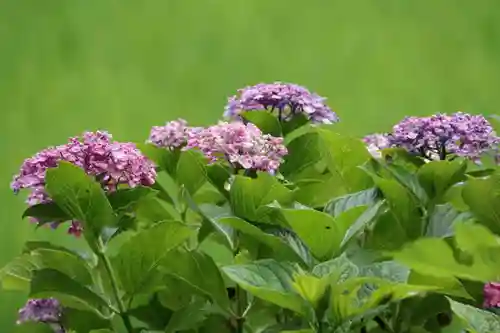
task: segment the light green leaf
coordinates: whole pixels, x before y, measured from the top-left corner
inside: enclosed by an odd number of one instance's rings
[[[282,131],[280,123],[277,117],[266,111],[257,110],[259,111],[251,111],[243,112],[241,115],[244,119],[256,125],[263,133],[272,135],[276,137],[282,137]]]
[[[451,299],[448,299],[450,303],[452,309],[455,314],[468,326],[467,328],[474,331],[474,333],[495,333],[500,332],[500,316],[474,307],[469,305],[463,304],[455,301]]]
[[[280,263],[270,258],[265,260],[260,260],[250,264],[242,265],[224,266],[223,270],[229,278],[235,282],[241,287],[256,297],[290,310],[294,311],[300,314],[305,314],[305,303],[292,287],[293,275],[296,271],[291,265],[284,263]]]
[[[439,291],[440,293],[461,298],[473,300],[473,298],[467,291],[462,284],[457,278],[453,277],[438,277],[426,275],[413,271],[412,271],[408,278],[408,283],[418,285],[424,285],[437,286],[441,288]]]
[[[206,301],[202,300],[195,300],[189,304],[185,307],[173,313],[165,330],[166,333],[173,333],[193,329],[199,326],[206,317],[206,311],[203,310],[206,308]]]
[[[230,193],[230,200],[232,209],[235,215],[241,218],[247,219],[251,221],[262,222],[262,217],[269,213],[272,209],[265,206],[273,202],[284,203],[284,204],[292,202],[293,198],[293,192],[287,188],[274,177],[267,173],[258,173],[258,177],[254,179],[242,176],[236,176],[231,186]]]
[[[413,170],[410,170],[400,165],[394,164],[392,163],[384,165],[385,170],[401,185],[408,190],[411,194],[417,201],[423,205],[427,204],[429,200],[429,197],[422,185],[420,184],[419,179]]]
[[[157,223],[148,229],[140,232],[123,244],[118,255],[112,258],[113,267],[116,271],[122,286],[128,298],[132,297],[138,293],[150,291],[158,287],[161,277],[158,267],[166,257],[170,251],[180,245],[192,235],[193,231],[187,226],[175,221]]]
[[[500,174],[495,174],[488,178],[484,179],[469,179],[466,183],[462,191],[462,196],[465,202],[470,208],[470,209],[480,222],[486,226],[496,234],[500,234]]]
[[[127,188],[119,189],[111,193],[107,196],[110,203],[114,211],[120,212],[132,210],[136,208],[137,204],[143,200],[148,199],[157,195],[158,195],[158,191],[148,187],[139,186],[134,188]]]
[[[33,272],[33,277],[31,281],[30,292],[30,297],[56,297],[63,305],[83,310],[90,310],[100,314],[104,308],[109,307],[106,301],[92,291],[66,275],[54,269],[41,269]]]
[[[384,205],[385,201],[379,201],[367,209],[363,211],[361,215],[350,225],[345,233],[341,243],[341,247],[344,248],[349,242],[353,238],[364,230],[370,227],[377,219],[381,211],[385,209]],[[363,206],[358,206],[354,209],[363,209]]]
[[[0,270],[0,280],[2,284],[2,288],[5,290],[13,290],[24,291],[29,289],[30,282],[32,277],[32,271],[38,268],[38,264],[33,257],[28,254],[24,254],[18,257],[17,257],[10,262]]]
[[[211,257],[204,253],[196,251],[182,251],[173,251],[167,255],[161,266],[161,271],[173,277],[186,283],[195,290],[203,295],[208,297],[226,311],[230,308],[229,301],[223,279],[217,266]]]
[[[158,147],[152,144],[137,143],[136,145],[139,150],[148,158],[155,163],[157,167],[175,177],[176,168],[180,153],[179,149],[171,150],[167,149]]]
[[[181,153],[179,160],[177,164],[177,168],[175,180],[179,185],[183,185],[186,189],[191,195],[195,194],[207,180],[206,159],[200,152],[192,150],[188,150]]]
[[[321,150],[329,170],[332,174],[337,176],[339,180],[339,186],[343,187],[347,194],[365,189],[372,184],[370,178],[362,169],[358,168],[370,159],[371,157],[364,143],[357,138],[346,137],[333,132],[327,129],[318,129],[317,131],[321,140]]]
[[[424,188],[429,196],[435,200],[441,198],[451,186],[464,179],[464,176],[467,166],[463,161],[446,161],[432,161],[424,165],[418,170],[417,175],[420,183]]]
[[[87,175],[82,169],[72,164],[65,162],[60,162],[59,167],[48,169],[45,178],[46,183],[45,188],[47,192],[62,210],[72,218],[82,222],[84,229],[84,234],[91,247],[95,248],[95,243],[97,238],[100,234],[103,227],[113,225],[115,221],[115,216],[112,208],[100,184]]]

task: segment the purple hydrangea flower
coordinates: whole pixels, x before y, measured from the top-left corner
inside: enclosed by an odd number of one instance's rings
[[[19,312],[17,323],[19,325],[29,321],[49,324],[53,328],[55,333],[64,333],[65,331],[61,323],[63,309],[59,301],[53,298],[47,298],[43,299],[30,299],[25,305]]]
[[[162,148],[173,149],[181,147],[185,145],[187,141],[188,134],[189,132],[198,130],[198,128],[190,127],[187,125],[187,121],[183,119],[180,119],[168,122],[163,126],[156,126],[152,127],[149,138],[147,142]]]
[[[384,149],[391,147],[389,139],[388,134],[381,134],[375,133],[377,134],[371,134],[367,136],[364,137],[363,140],[367,146],[367,148],[371,155],[376,158],[380,158],[382,156],[381,154],[381,150]]]
[[[286,148],[283,144],[283,138],[261,133],[261,130],[251,123],[247,124],[240,122],[220,122],[219,124],[197,131],[190,133],[186,147],[183,149],[198,149],[208,158],[211,163],[221,160],[227,160],[231,165],[237,169],[256,170],[265,171],[273,173],[278,168],[287,152]]]
[[[486,284],[485,285],[483,290],[484,294],[484,300],[483,307],[486,308],[496,308],[500,307],[500,283],[495,282],[491,282]]]
[[[154,184],[156,176],[154,164],[143,155],[133,143],[123,143],[114,141],[109,133],[101,131],[96,132],[86,132],[80,137],[70,138],[68,144],[48,148],[39,152],[32,157],[25,160],[21,167],[20,172],[14,178],[11,184],[13,190],[16,194],[22,189],[29,189],[30,193],[27,200],[28,205],[51,202],[51,198],[44,190],[46,169],[56,167],[60,161],[67,161],[81,168],[88,174],[97,178],[101,183],[105,191],[113,191],[123,184],[132,188],[140,185],[147,186]],[[78,236],[82,230],[79,222],[73,221],[68,232]]]
[[[454,155],[476,160],[481,154],[490,149],[496,144],[498,144],[499,140],[490,123],[483,116],[466,114],[467,113],[458,112],[450,115],[444,114],[439,114],[428,117],[407,117],[398,124],[393,127],[393,130],[389,137],[390,144],[397,147],[400,147],[429,159],[433,159],[433,156],[437,156],[441,159],[445,159],[448,155]]]
[[[303,114],[314,123],[322,123],[329,124],[339,121],[338,116],[325,103],[325,99],[301,86],[295,84],[277,82],[270,84],[261,83],[253,86],[249,86],[239,90],[237,94],[228,99],[228,103],[225,108],[224,116],[232,120],[240,120],[240,113],[245,111],[260,110],[266,110],[277,113],[280,120],[285,121],[291,120],[295,114]]]

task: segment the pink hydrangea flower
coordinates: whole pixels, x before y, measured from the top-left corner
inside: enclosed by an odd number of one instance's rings
[[[220,160],[226,160],[237,169],[257,170],[271,172],[275,172],[283,161],[283,157],[287,154],[287,150],[283,143],[283,138],[264,134],[253,123],[245,124],[241,122],[220,122],[219,124],[197,131],[191,132],[188,137],[188,141],[185,149],[198,149],[208,158],[211,163]]]
[[[483,307],[486,308],[495,308],[500,307],[500,283],[495,282],[491,282],[484,285],[484,300]]]
[[[70,138],[68,144],[48,148],[39,152],[32,157],[25,160],[20,169],[19,173],[14,178],[11,184],[13,190],[16,194],[22,189],[28,189],[30,193],[27,200],[28,205],[51,202],[51,198],[45,191],[45,174],[48,169],[56,167],[60,161],[65,161],[73,164],[83,169],[88,175],[95,176],[101,183],[104,190],[109,192],[115,190],[121,185],[126,185],[130,187],[135,187],[140,185],[147,186],[154,184],[156,176],[156,172],[153,163],[140,152],[133,143],[123,143],[112,140],[112,136],[108,132],[99,131],[95,132],[86,132],[80,137]],[[81,232],[81,226],[77,221],[73,221],[69,229],[70,233],[78,236]]]
[[[168,122],[163,126],[156,126],[152,127],[149,138],[147,142],[162,148],[173,149],[181,147],[185,145],[187,141],[188,133],[191,131],[196,131],[198,128],[189,127],[186,120],[182,119],[172,121]]]

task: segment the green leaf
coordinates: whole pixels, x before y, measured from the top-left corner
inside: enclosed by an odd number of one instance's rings
[[[300,314],[305,314],[304,302],[298,294],[293,289],[292,284],[293,280],[292,276],[296,271],[291,265],[284,263],[280,263],[271,259],[267,259],[257,261],[253,263],[244,265],[223,266],[223,270],[230,279],[237,283],[240,287],[257,297],[279,306],[296,312]]]
[[[10,262],[0,270],[0,280],[2,284],[2,288],[5,290],[13,290],[24,291],[29,289],[30,282],[32,277],[32,271],[38,268],[37,264],[33,258],[28,254],[24,254],[18,257],[17,257]]]
[[[288,153],[284,158],[284,162],[280,168],[280,172],[287,178],[291,178],[307,168],[308,167],[314,165],[322,159],[322,153],[321,153],[319,137],[318,133],[313,132],[309,132],[294,139],[287,145]]]
[[[41,269],[33,272],[33,277],[31,281],[30,293],[30,297],[56,297],[63,305],[83,310],[90,310],[100,314],[103,309],[109,307],[106,301],[92,291],[66,275],[54,269]]]
[[[457,278],[453,277],[438,277],[427,275],[412,271],[408,278],[408,283],[412,284],[421,285],[425,285],[438,286],[442,289],[438,292],[448,295],[462,298],[466,299],[475,300],[467,291],[461,282]]]
[[[230,190],[230,197],[231,207],[235,216],[257,222],[262,222],[262,218],[273,209],[265,206],[275,201],[279,203],[291,203],[293,199],[293,192],[287,188],[274,177],[267,173],[258,173],[258,177],[254,179],[242,176],[236,176]]]
[[[453,311],[463,322],[467,324],[467,328],[474,331],[476,333],[493,333],[500,332],[500,317],[497,315],[490,312],[479,309],[471,306],[457,302],[451,299],[448,299],[450,303],[451,307]]]
[[[409,191],[416,200],[418,202],[423,205],[427,204],[429,200],[429,197],[424,188],[420,183],[418,177],[413,170],[408,169],[396,164],[389,164],[384,166],[385,170],[387,170],[391,176],[401,184],[405,188]]]
[[[464,223],[472,218],[472,215],[468,212],[460,212],[456,210],[452,204],[446,203],[447,204],[439,205],[435,206],[430,217],[426,232],[426,237],[440,237],[444,238],[449,237],[453,235],[455,226],[459,223]]]
[[[283,135],[287,135],[290,134],[296,130],[309,123],[309,120],[307,116],[302,113],[298,113],[293,116],[290,120],[281,123],[281,124],[283,131]]]
[[[321,146],[322,156],[325,156],[327,166],[331,173],[337,176],[339,180],[338,186],[343,187],[347,194],[365,189],[372,184],[369,176],[359,167],[369,160],[371,157],[366,148],[365,144],[360,140],[356,138],[345,137],[326,129],[317,129],[321,140]]]
[[[173,150],[157,147],[152,144],[137,143],[136,145],[139,150],[148,158],[154,162],[161,170],[165,171],[171,175],[175,177],[176,168],[180,153],[179,149]]]
[[[382,150],[382,155],[384,160],[388,160],[394,163],[405,165],[410,165],[417,169],[426,163],[422,158],[416,155],[409,153],[407,149],[401,148],[387,148]]]
[[[256,125],[263,133],[272,135],[276,137],[282,137],[282,131],[280,123],[277,117],[268,112],[264,111],[248,111],[242,113],[241,116],[246,120]]]
[[[140,232],[123,244],[117,256],[112,259],[113,266],[117,273],[121,282],[122,287],[128,298],[132,298],[135,294],[143,292],[145,293],[157,288],[162,276],[158,270],[159,266],[170,251],[180,245],[192,235],[193,231],[188,227],[178,222],[170,221],[158,223],[147,229]]]
[[[394,261],[384,261],[370,264],[359,267],[359,271],[358,275],[366,277],[373,277],[382,278],[388,281],[396,282],[401,283],[406,283],[408,279],[410,273],[408,268]]]
[[[107,196],[110,203],[114,211],[122,212],[123,211],[128,211],[132,209],[135,209],[139,202],[143,200],[148,199],[157,195],[159,192],[149,187],[138,186],[134,188],[127,188],[119,189],[111,193]]]
[[[338,182],[337,178],[328,173],[324,179],[310,181],[306,180],[295,183],[298,187],[294,193],[295,200],[310,207],[321,208],[325,206],[329,201],[338,196],[344,194],[344,190],[340,187],[337,186]]]
[[[242,219],[235,217],[222,217],[217,220],[221,225],[230,226],[232,229],[237,230],[250,237],[256,241],[265,245],[272,249],[275,257],[282,258],[286,258],[303,261],[308,264],[307,259],[303,258],[296,252],[283,240],[279,237],[263,231],[257,227],[249,223]]]
[[[67,214],[54,202],[50,202],[48,203],[43,203],[34,205],[27,208],[23,213],[22,218],[29,217],[35,218],[39,224],[53,223],[61,223],[67,221],[72,218]]]
[[[147,304],[139,306],[129,310],[127,313],[132,316],[144,323],[146,323],[150,329],[157,330],[161,330],[165,329],[169,322],[173,313],[174,312],[166,308],[161,304],[156,295],[154,295]]]
[[[101,333],[109,332],[113,332],[108,329],[111,327],[111,323],[108,319],[104,319],[97,315],[93,312],[80,310],[72,308],[64,308],[64,315],[62,321],[63,326],[67,330],[69,329],[78,332],[103,332]]]
[[[135,214],[138,220],[144,222],[155,223],[167,220],[172,220],[173,218],[172,214],[167,210],[167,205],[162,201],[155,197],[148,197],[138,202],[135,210]]]
[[[470,208],[473,214],[478,218],[479,222],[485,225],[496,234],[500,234],[500,174],[496,174],[486,179],[469,179],[466,183],[462,191],[462,195],[465,202]]]
[[[350,225],[345,233],[341,243],[341,247],[344,248],[349,242],[352,239],[370,226],[376,220],[380,213],[384,208],[384,201],[379,201],[365,210],[364,210],[360,216]],[[363,209],[363,206],[358,206],[353,209]]]
[[[434,200],[441,198],[451,186],[463,180],[467,165],[461,161],[432,161],[424,165],[418,170],[417,174],[419,181],[426,191],[430,198],[434,198]]]
[[[162,282],[163,289],[159,290],[156,294],[160,303],[165,307],[171,310],[176,311],[187,306],[193,299],[193,295],[197,294],[197,291],[190,286],[189,283],[178,279],[172,276],[167,275],[162,278],[163,284]]]
[[[373,229],[369,228],[366,231],[364,235],[364,248],[380,251],[385,250],[396,250],[401,248],[405,244],[411,241],[408,235],[404,225],[402,225],[391,211],[382,211],[376,218],[376,222],[374,225]],[[383,205],[381,210],[384,210],[386,205]]]
[[[329,281],[336,283],[341,283],[345,281],[350,278],[356,277],[359,273],[359,270],[357,266],[349,260],[345,254],[343,254],[336,258],[319,264],[314,267],[312,273],[318,277],[322,278],[328,276]]]
[[[203,295],[207,296],[225,310],[230,309],[229,301],[223,279],[217,266],[211,257],[204,253],[196,251],[172,251],[162,262],[161,271],[173,277],[186,283]]]
[[[226,189],[226,184],[229,180],[231,176],[231,172],[229,168],[223,165],[218,163],[213,163],[215,164],[208,165],[206,168],[208,180],[226,199],[229,199],[229,195]]]
[[[165,333],[173,333],[181,331],[185,331],[193,329],[198,327],[202,321],[206,318],[206,312],[202,310],[206,309],[206,302],[203,300],[195,300],[189,304],[185,307],[173,313],[173,314],[165,330]]]
[[[352,209],[343,213],[336,218],[334,218],[325,213],[309,209],[281,209],[280,212],[287,223],[292,229],[304,242],[310,249],[314,256],[320,259],[330,259],[333,255],[339,251],[342,240],[346,231],[366,209],[363,205]]]
[[[176,176],[175,179],[178,184],[184,186],[188,192],[192,195],[196,193],[207,180],[206,159],[202,154],[197,151],[192,150],[188,150],[181,153],[177,166]]]
[[[391,213],[400,230],[404,231],[406,238],[411,239],[415,239],[421,235],[422,229],[422,224],[421,211],[410,193],[401,184],[394,180],[388,179],[376,178],[375,180],[376,184],[382,192],[387,201]]]
[[[479,225],[467,224],[458,224],[456,228],[456,245],[459,250],[472,252],[460,252],[450,247],[444,239],[428,238],[422,238],[406,246],[400,251],[392,254],[395,259],[421,274],[426,275],[445,278],[452,277],[456,277],[476,281],[480,281],[485,282],[495,280],[500,273],[500,242],[487,229]]]
[[[100,185],[90,177],[80,168],[72,164],[65,162],[61,162],[58,167],[47,169],[45,180],[46,182],[45,189],[50,196],[66,214],[82,223],[84,228],[84,234],[91,247],[95,250],[96,239],[100,234],[103,227],[113,225],[115,221],[115,216],[112,208],[105,194]]]
[[[355,207],[364,206],[369,206],[375,204],[380,198],[379,192],[377,188],[369,188],[371,189],[364,190],[357,192],[338,197],[330,201],[325,207],[324,211],[331,215],[335,217],[346,211],[351,209]]]

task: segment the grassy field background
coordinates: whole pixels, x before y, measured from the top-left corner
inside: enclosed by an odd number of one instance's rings
[[[266,81],[280,80],[300,83],[329,98],[329,104],[343,118],[338,130],[356,135],[383,130],[405,115],[461,110],[477,113],[498,113],[500,106],[500,2],[493,0],[408,0],[350,1],[328,0],[150,0],[146,1],[124,0],[0,0],[0,127],[1,131],[0,198],[0,266],[13,258],[27,239],[49,234],[45,231],[34,234],[32,225],[20,219],[24,204],[9,191],[9,183],[23,159],[46,146],[64,142],[68,136],[90,129],[108,129],[119,139],[144,141],[150,126],[181,116],[196,124],[214,123],[222,112],[226,97],[243,85]],[[3,332],[12,332],[17,308],[22,302],[21,295],[0,291],[0,327]],[[53,240],[68,243],[73,240],[52,233]]]

